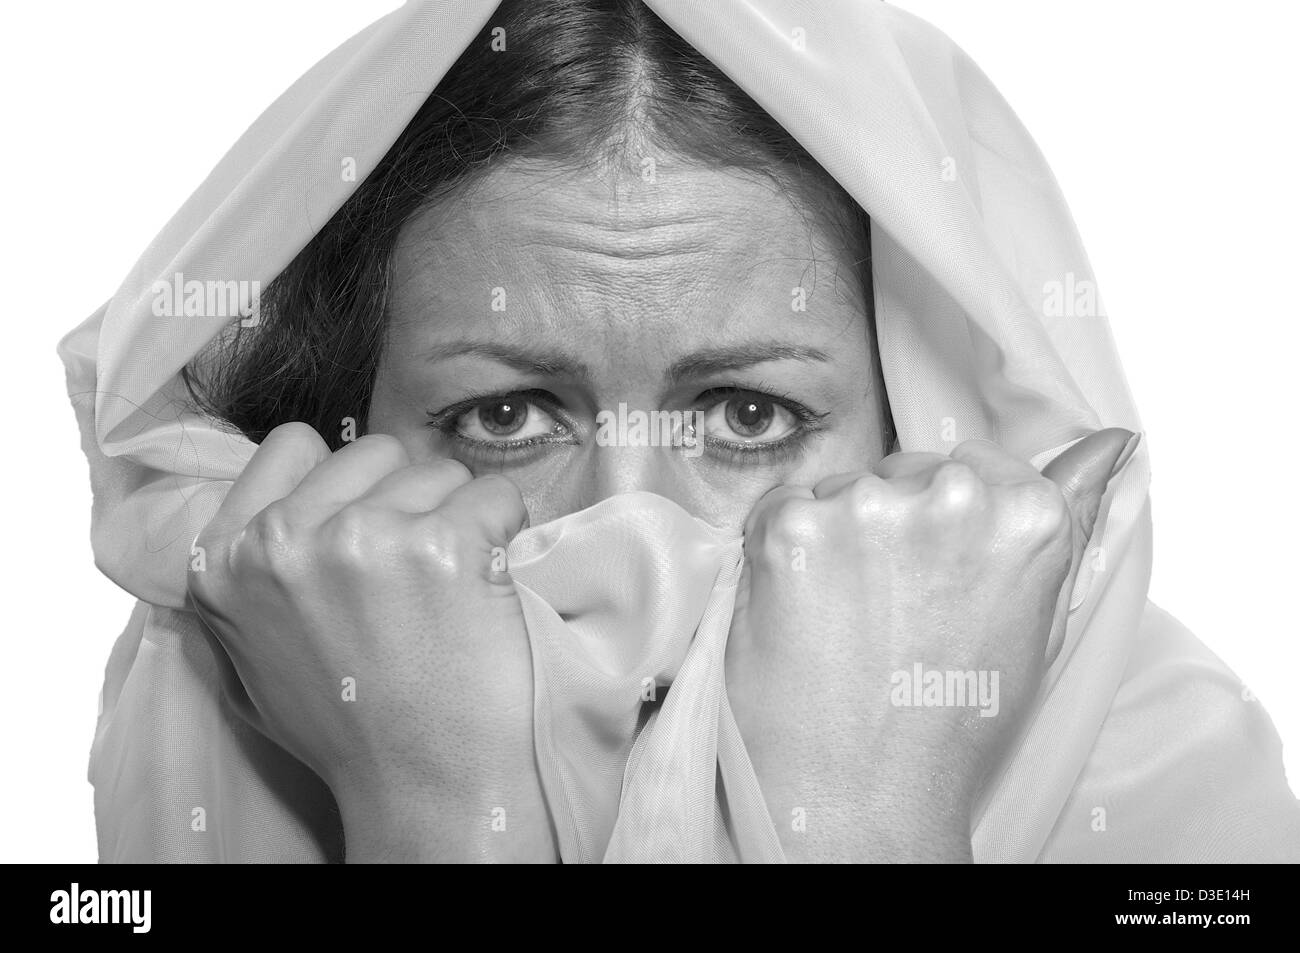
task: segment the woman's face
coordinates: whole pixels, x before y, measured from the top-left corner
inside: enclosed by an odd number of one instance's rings
[[[638,490],[659,493],[716,526],[738,533],[755,501],[781,483],[812,484],[826,476],[870,466],[881,457],[884,394],[872,356],[856,248],[765,178],[662,160],[652,175],[561,171],[554,167],[506,163],[468,190],[423,212],[404,227],[395,255],[388,339],[375,384],[368,430],[398,436],[416,462],[446,455],[464,463],[476,475],[504,473],[519,486],[534,525],[585,508],[613,495]]]

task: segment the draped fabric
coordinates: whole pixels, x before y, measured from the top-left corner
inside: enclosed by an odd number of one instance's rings
[[[231,666],[184,599],[190,547],[255,447],[190,410],[177,372],[232,326],[232,317],[155,315],[158,283],[246,281],[269,285],[356,187],[338,174],[339,156],[353,157],[364,179],[493,11],[495,0],[411,1],[341,45],[295,83],[244,134],[147,249],[112,298],[59,344],[95,492],[91,536],[98,566],[140,600],[110,656],[90,765],[102,861],[317,861],[339,859],[341,836],[331,794],[315,775],[241,721],[225,700]],[[1084,249],[1048,165],[1009,107],[965,53],[931,26],[878,0],[643,0],[650,8],[782,123],[871,216],[877,332],[885,380],[902,449],[947,452],[965,438],[987,437],[1040,467],[1088,431],[1107,425],[1141,430]],[[522,533],[511,546],[511,566],[525,609],[535,669],[535,733],[543,785],[565,861],[782,860],[780,847],[727,703],[721,663],[743,549],[669,501],[636,492]],[[1021,733],[986,786],[971,821],[975,859],[986,862],[1268,860],[1300,857],[1300,811],[1285,781],[1278,738],[1266,715],[1225,666],[1146,596],[1152,554],[1146,446],[1112,484],[1071,602],[1070,622]],[[673,686],[647,718],[644,692]]]

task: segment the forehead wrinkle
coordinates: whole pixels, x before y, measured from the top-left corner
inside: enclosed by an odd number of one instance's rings
[[[590,334],[653,324],[656,334],[701,324],[718,327],[756,310],[777,317],[788,309],[793,285],[816,287],[820,264],[834,264],[834,285],[842,284],[839,245],[820,223],[820,216],[796,203],[791,194],[759,176],[743,176],[758,192],[782,200],[779,209],[748,192],[735,194],[688,177],[683,188],[666,188],[664,176],[657,192],[621,190],[609,177],[570,178],[572,172],[552,167],[520,174],[506,165],[472,186],[468,200],[451,199],[440,214],[428,216],[407,259],[414,272],[399,274],[401,289],[420,276],[408,295],[431,294],[454,316],[466,307],[455,300],[479,279],[485,301],[489,285],[505,287],[510,300],[505,312],[490,315],[494,327],[508,325],[522,333],[542,331]],[[451,281],[439,281],[439,268],[451,268]],[[809,293],[809,307],[824,297]]]
[[[667,259],[705,253],[710,250],[706,229],[682,222],[648,224],[630,228],[617,226],[611,227],[606,222],[588,221],[579,223],[577,228],[558,227],[553,229],[551,238],[528,243],[544,248],[560,248],[613,261],[635,262],[653,259]]]
[[[550,241],[617,257],[651,257],[671,254],[677,245],[685,249],[715,246],[719,227],[751,241],[760,226],[788,231],[788,225],[797,221],[811,250],[819,216],[802,207],[790,190],[781,188],[764,175],[740,169],[711,169],[665,160],[661,176],[646,183],[636,174],[588,169],[580,173],[529,160],[515,160],[488,173],[466,197],[467,218],[478,218],[477,212],[486,211],[486,232],[500,231],[505,220],[515,221],[520,213]],[[789,224],[774,221],[774,206],[767,197],[780,200],[777,218],[789,217]],[[719,182],[700,181],[699,175],[718,177]],[[744,190],[739,199],[729,183]],[[761,191],[766,197],[755,197],[753,190]],[[756,227],[754,217],[763,219]]]

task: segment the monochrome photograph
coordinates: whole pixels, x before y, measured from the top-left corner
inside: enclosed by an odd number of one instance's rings
[[[1236,7],[1056,0],[446,0],[165,4],[33,6],[5,93],[16,176],[6,262],[19,293],[8,401],[20,432],[8,456],[15,536],[7,548],[6,763],[22,783],[8,786],[0,862],[47,864],[1290,864],[1300,858],[1300,700],[1296,697],[1294,401],[1296,214],[1296,11],[1262,0]],[[1246,897],[1187,896],[1251,882],[1191,873],[1175,881],[1141,876],[1105,916],[1200,900],[1206,926],[1233,925]],[[51,898],[50,922],[148,924],[147,896],[113,901],[70,877]]]

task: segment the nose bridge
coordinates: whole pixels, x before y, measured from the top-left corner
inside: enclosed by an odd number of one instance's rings
[[[671,446],[629,444],[624,442],[595,446],[592,453],[594,503],[614,495],[638,491],[652,492],[671,499],[675,498],[675,451]]]
[[[569,509],[590,507],[610,497],[635,492],[655,493],[686,507],[692,495],[692,458],[700,455],[702,445],[696,442],[697,412],[663,408],[663,397],[651,386],[641,386],[639,372],[646,369],[644,358],[641,369],[629,364],[593,388],[600,397],[593,422],[594,428],[586,435],[584,452],[575,464],[582,469],[565,493]],[[652,384],[660,379],[655,367],[647,372]]]

